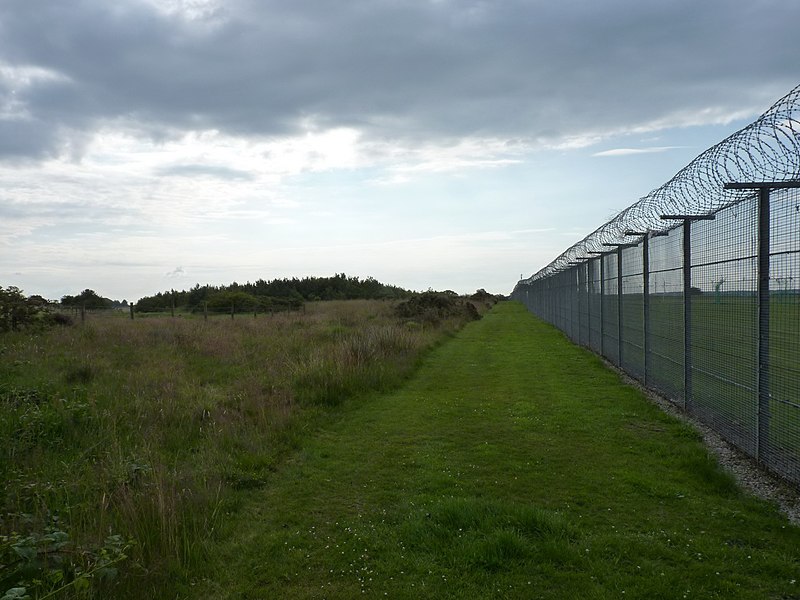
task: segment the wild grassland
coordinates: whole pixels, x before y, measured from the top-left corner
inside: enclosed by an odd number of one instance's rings
[[[131,321],[122,315],[90,318],[82,325],[32,333],[12,332],[0,338],[0,498],[0,592],[22,586],[33,599],[62,588],[57,597],[170,597],[173,585],[204,564],[208,542],[239,507],[241,491],[262,488],[288,454],[298,449],[310,431],[334,418],[344,400],[397,386],[413,370],[423,352],[463,325],[456,319],[424,324],[403,322],[394,316],[394,304],[375,301],[310,303],[304,313],[229,318],[155,317]]]

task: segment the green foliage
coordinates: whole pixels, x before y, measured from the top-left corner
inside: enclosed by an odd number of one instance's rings
[[[260,304],[259,299],[252,295],[241,291],[221,291],[215,293],[208,298],[208,309],[212,311],[220,311],[227,312],[233,310],[236,312],[248,312],[259,308]]]
[[[504,296],[500,295],[492,294],[488,293],[484,288],[479,288],[474,294],[470,295],[469,299],[478,302],[482,302],[491,304],[495,304],[506,299]]]
[[[257,308],[264,311],[277,310],[297,310],[306,301],[361,299],[398,299],[407,297],[412,293],[399,287],[381,283],[371,277],[362,279],[341,273],[330,277],[314,277],[267,280],[260,279],[255,282],[241,284],[234,282],[226,286],[202,286],[198,284],[186,291],[168,291],[140,299],[136,305],[137,312],[159,312],[169,310],[173,305],[184,310],[196,312],[204,310],[205,302],[210,309],[230,311],[232,299],[245,306],[242,310],[249,311]]]
[[[82,292],[75,296],[66,295],[62,297],[61,302],[62,306],[81,307],[88,309],[106,309],[114,307],[116,303],[113,300],[99,296],[94,290],[86,289]]]
[[[21,328],[30,326],[35,323],[37,317],[44,307],[43,301],[38,297],[26,298],[19,289],[13,286],[6,288],[0,287],[0,332],[16,330]]]
[[[461,299],[453,293],[445,293],[429,291],[410,298],[398,304],[396,310],[397,314],[400,318],[429,323],[437,323],[448,318],[458,317],[473,320],[479,319],[480,316],[474,304]]]
[[[132,543],[117,535],[107,535],[102,545],[92,547],[78,546],[62,528],[55,517],[43,532],[31,532],[24,534],[13,532],[7,535],[0,535],[0,591],[5,591],[2,600],[36,599],[41,600],[59,595],[63,597],[64,592],[85,593],[93,584],[97,587],[113,580],[117,575],[117,565],[126,559]]]

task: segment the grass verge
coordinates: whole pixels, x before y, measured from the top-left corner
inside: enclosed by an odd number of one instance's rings
[[[243,492],[241,509],[222,531],[223,542],[212,552],[210,571],[192,581],[182,593],[187,597],[230,598],[350,598],[357,597],[424,598],[800,598],[800,533],[771,505],[743,494],[705,449],[695,431],[661,412],[589,353],[569,343],[557,330],[532,318],[519,304],[506,303],[458,333],[455,339],[436,349],[402,390],[343,407],[343,417],[320,431],[261,489]]]

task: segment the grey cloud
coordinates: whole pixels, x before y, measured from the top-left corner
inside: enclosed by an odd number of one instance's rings
[[[165,277],[170,278],[181,278],[187,276],[188,274],[182,266],[177,266],[174,270],[169,272],[165,274]]]
[[[56,148],[58,137],[50,124],[37,120],[0,120],[0,159],[9,158],[20,158],[24,157],[36,159],[45,157]]]
[[[161,168],[156,171],[159,176],[203,177],[210,177],[225,180],[253,180],[253,175],[245,171],[223,166],[195,164],[187,164],[183,165],[177,165]]]
[[[56,151],[65,136],[119,119],[150,133],[212,128],[236,135],[278,135],[298,131],[310,121],[321,127],[353,126],[378,139],[454,137],[474,135],[557,140],[582,134],[643,125],[676,114],[706,109],[763,111],[770,102],[797,84],[794,66],[800,45],[794,24],[800,19],[800,2],[781,0],[644,3],[627,0],[544,2],[467,0],[438,2],[363,0],[283,2],[278,0],[228,0],[211,24],[162,14],[144,2],[83,0],[68,3],[45,0],[5,0],[0,7],[0,60],[15,65],[34,65],[63,74],[64,80],[42,81],[17,91],[15,98],[25,104],[33,120],[25,125],[6,124],[0,154],[39,156]]]

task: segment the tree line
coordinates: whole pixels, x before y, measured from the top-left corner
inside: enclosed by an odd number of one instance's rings
[[[207,310],[215,312],[234,310],[238,312],[258,310],[273,310],[298,309],[305,301],[360,299],[402,299],[410,296],[414,293],[397,286],[384,284],[371,277],[361,278],[340,273],[330,277],[283,278],[268,281],[263,279],[242,284],[235,282],[228,285],[217,286],[197,284],[188,290],[171,290],[144,297],[135,303],[136,312],[160,312],[175,309],[197,312]]]
[[[396,286],[384,284],[371,277],[363,279],[342,273],[329,277],[314,277],[277,279],[217,286],[197,284],[188,290],[178,291],[172,290],[141,298],[133,307],[136,312],[164,312],[174,310],[194,312],[239,312],[297,310],[307,301],[365,299],[405,300],[422,297],[420,306],[428,311],[441,312],[441,307],[432,305],[433,300],[442,301],[438,297],[457,297],[453,291],[419,293]],[[0,332],[36,325],[71,324],[70,317],[53,309],[68,307],[78,309],[126,309],[131,306],[127,300],[113,300],[101,296],[91,289],[86,289],[76,295],[65,295],[57,303],[36,295],[27,297],[15,286],[0,287]],[[493,303],[503,298],[479,289],[469,300]]]

